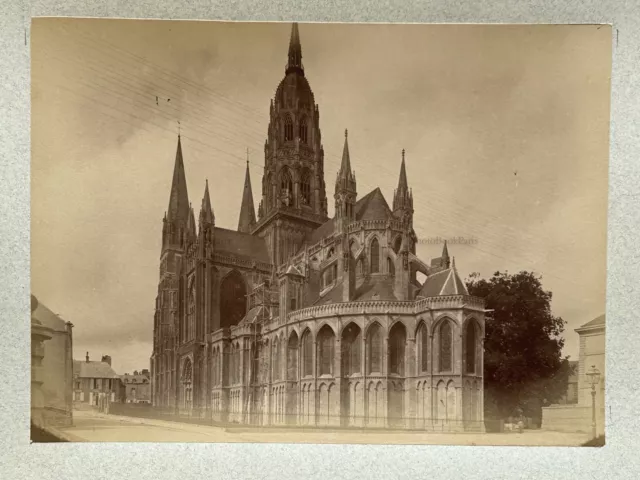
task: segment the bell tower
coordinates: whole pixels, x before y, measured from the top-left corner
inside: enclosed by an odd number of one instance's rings
[[[324,153],[319,125],[319,111],[313,93],[305,75],[298,25],[294,23],[291,32],[285,75],[277,88],[275,96],[270,105],[270,119],[265,147],[265,161],[261,199],[258,210],[258,220],[250,232],[266,239],[273,265],[280,266],[298,251],[305,236],[327,221],[327,202],[324,178]]]

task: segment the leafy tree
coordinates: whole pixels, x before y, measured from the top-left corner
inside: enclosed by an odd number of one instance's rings
[[[523,271],[514,275],[497,271],[490,279],[483,279],[476,273],[471,275],[466,283],[470,294],[486,299],[486,308],[494,310],[487,317],[485,327],[484,359],[485,409],[486,416],[502,418],[513,415],[520,411],[526,416],[539,420],[541,416],[541,407],[546,403],[553,403],[566,393],[569,370],[568,357],[562,357],[561,351],[565,341],[561,337],[566,321],[553,315],[550,307],[552,293],[543,289],[540,277],[531,272]]]

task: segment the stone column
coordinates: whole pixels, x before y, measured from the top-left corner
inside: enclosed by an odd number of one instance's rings
[[[415,336],[407,338],[405,356],[405,396],[405,403],[407,407],[404,414],[405,418],[404,425],[409,428],[415,428],[418,408],[417,408],[416,373],[417,364],[416,363],[416,341]]]

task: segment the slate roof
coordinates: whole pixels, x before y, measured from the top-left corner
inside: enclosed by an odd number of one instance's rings
[[[463,281],[461,280],[457,271],[453,266],[451,268],[443,270],[427,277],[418,295],[426,298],[444,295],[469,295],[468,291]]]
[[[77,374],[79,378],[120,378],[108,363],[104,362],[92,361],[87,362],[85,361],[73,360],[73,370],[74,376]]]
[[[605,325],[605,315],[603,314],[588,322],[582,325],[580,328],[591,327]]]
[[[355,205],[355,212],[356,220],[387,220],[392,216],[392,212],[379,187],[378,187],[357,201]],[[334,218],[331,218],[315,230],[306,236],[298,253],[302,252],[306,246],[311,246],[316,244],[324,238],[331,236],[333,234],[335,226]]]
[[[392,216],[392,212],[379,187],[378,187],[366,195],[356,202],[355,211],[356,220],[386,220]]]
[[[246,233],[215,227],[214,232],[215,251],[218,252],[242,258],[251,259],[270,264],[270,260],[265,240],[259,237]]]

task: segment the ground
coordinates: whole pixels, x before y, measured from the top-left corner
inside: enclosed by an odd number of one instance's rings
[[[545,446],[578,446],[590,439],[588,434],[555,432],[538,430],[526,430],[522,433],[491,433],[487,434],[471,433],[442,434],[415,432],[363,432],[307,430],[307,431],[254,428],[230,429],[147,419],[100,414],[93,411],[83,410],[74,412],[74,426],[59,429],[60,433],[70,441],[111,442],[215,442],[228,443],[263,442],[289,443],[348,444],[415,444],[448,445]]]

